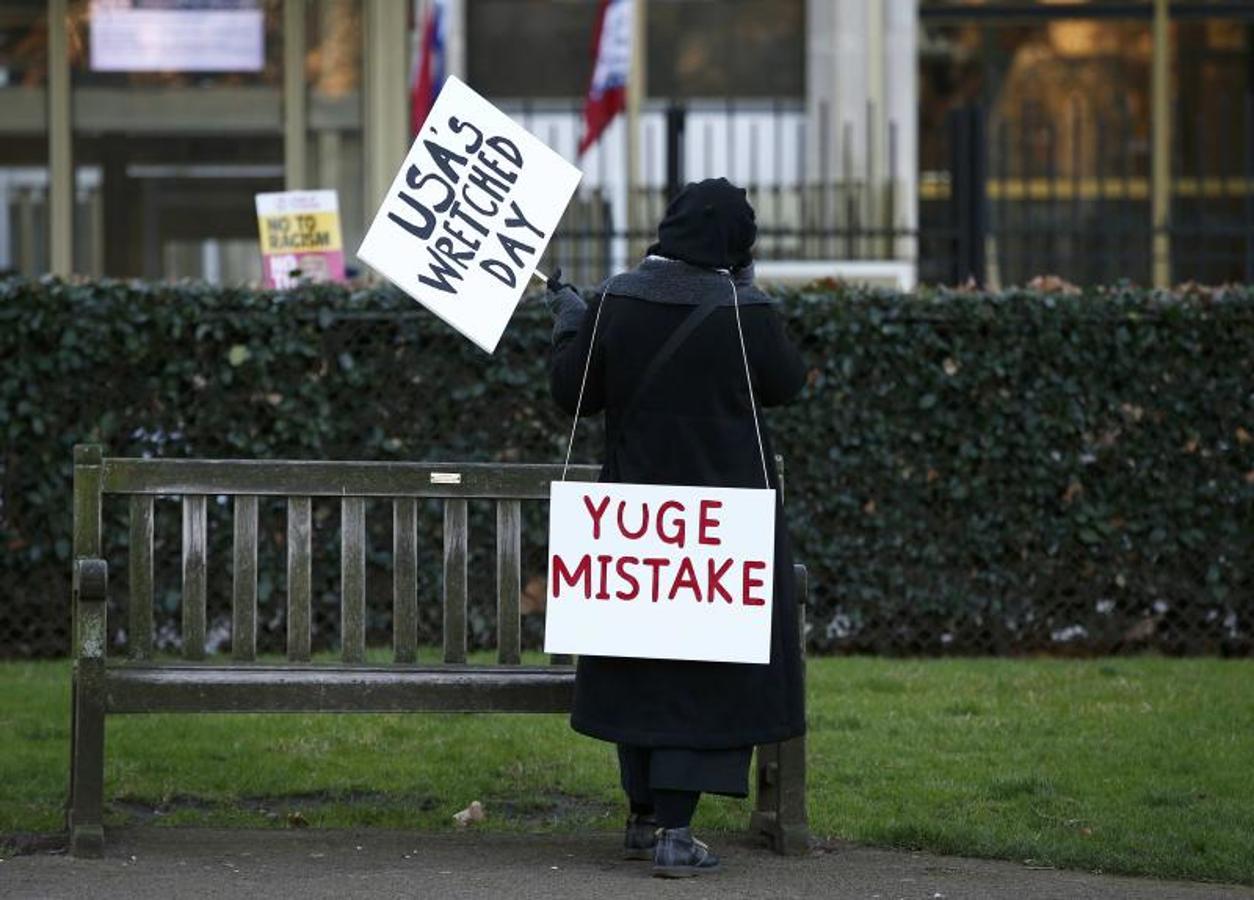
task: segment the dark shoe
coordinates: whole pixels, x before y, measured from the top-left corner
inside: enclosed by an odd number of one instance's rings
[[[720,863],[719,858],[711,852],[707,845],[693,837],[689,827],[672,829],[659,829],[654,853],[652,874],[657,877],[680,878],[718,870]]]
[[[641,815],[632,813],[627,820],[624,841],[624,858],[630,860],[650,860],[654,858],[654,849],[656,842],[657,823],[653,815]]]

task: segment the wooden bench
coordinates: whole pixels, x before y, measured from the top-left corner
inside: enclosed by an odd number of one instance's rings
[[[550,481],[560,476],[560,465],[132,459],[104,458],[100,445],[78,445],[74,451],[72,770],[67,813],[74,856],[100,856],[103,852],[104,743],[106,714],[177,712],[569,712],[575,675],[570,659],[553,657],[547,666],[520,665],[521,501],[548,499]],[[757,796],[749,826],[781,853],[801,853],[807,846],[804,738],[757,748]],[[256,660],[258,498],[286,497],[287,527],[287,661],[281,665]],[[341,662],[311,664],[311,500],[338,497],[341,514]],[[496,503],[497,665],[467,665],[467,503],[475,500]],[[183,660],[168,662],[152,659],[154,497],[180,496],[182,512],[182,611]],[[367,498],[393,501],[393,664],[373,665],[365,663],[365,505]],[[417,661],[417,510],[420,497],[443,500],[443,662],[436,665]],[[205,661],[208,498],[224,496],[233,499],[234,530],[231,659]],[[101,506],[109,494],[128,497],[130,520],[128,657],[107,660],[107,566],[102,555]],[[597,468],[579,465],[570,471],[573,479],[597,480]],[[798,565],[799,601],[805,599],[805,570]]]

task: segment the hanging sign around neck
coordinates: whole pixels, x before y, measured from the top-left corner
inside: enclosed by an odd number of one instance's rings
[[[545,646],[546,653],[767,664],[770,658],[774,563],[775,490],[641,484],[568,482],[554,481],[551,486]]]
[[[580,179],[580,171],[457,78],[449,76],[358,249],[358,257],[488,353],[493,352]]]

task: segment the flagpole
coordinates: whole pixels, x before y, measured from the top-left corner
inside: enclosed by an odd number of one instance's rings
[[[631,56],[626,99],[627,155],[626,161],[628,252],[632,259],[639,255],[637,249],[640,234],[646,225],[643,221],[639,192],[643,181],[640,169],[640,116],[643,98],[647,90],[645,45],[647,23],[646,0],[632,0],[632,33]]]

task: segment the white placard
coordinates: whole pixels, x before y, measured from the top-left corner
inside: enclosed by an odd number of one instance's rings
[[[358,251],[358,257],[487,352],[495,348],[583,173],[459,80],[450,76],[388,191]]]
[[[145,2],[141,0],[92,0],[90,7],[90,66],[94,71],[220,71],[224,72],[261,71],[264,63],[264,13],[255,0],[183,0],[177,3]]]
[[[546,653],[769,664],[770,655],[775,505],[774,490],[607,483],[553,482],[551,492],[545,646]]]

